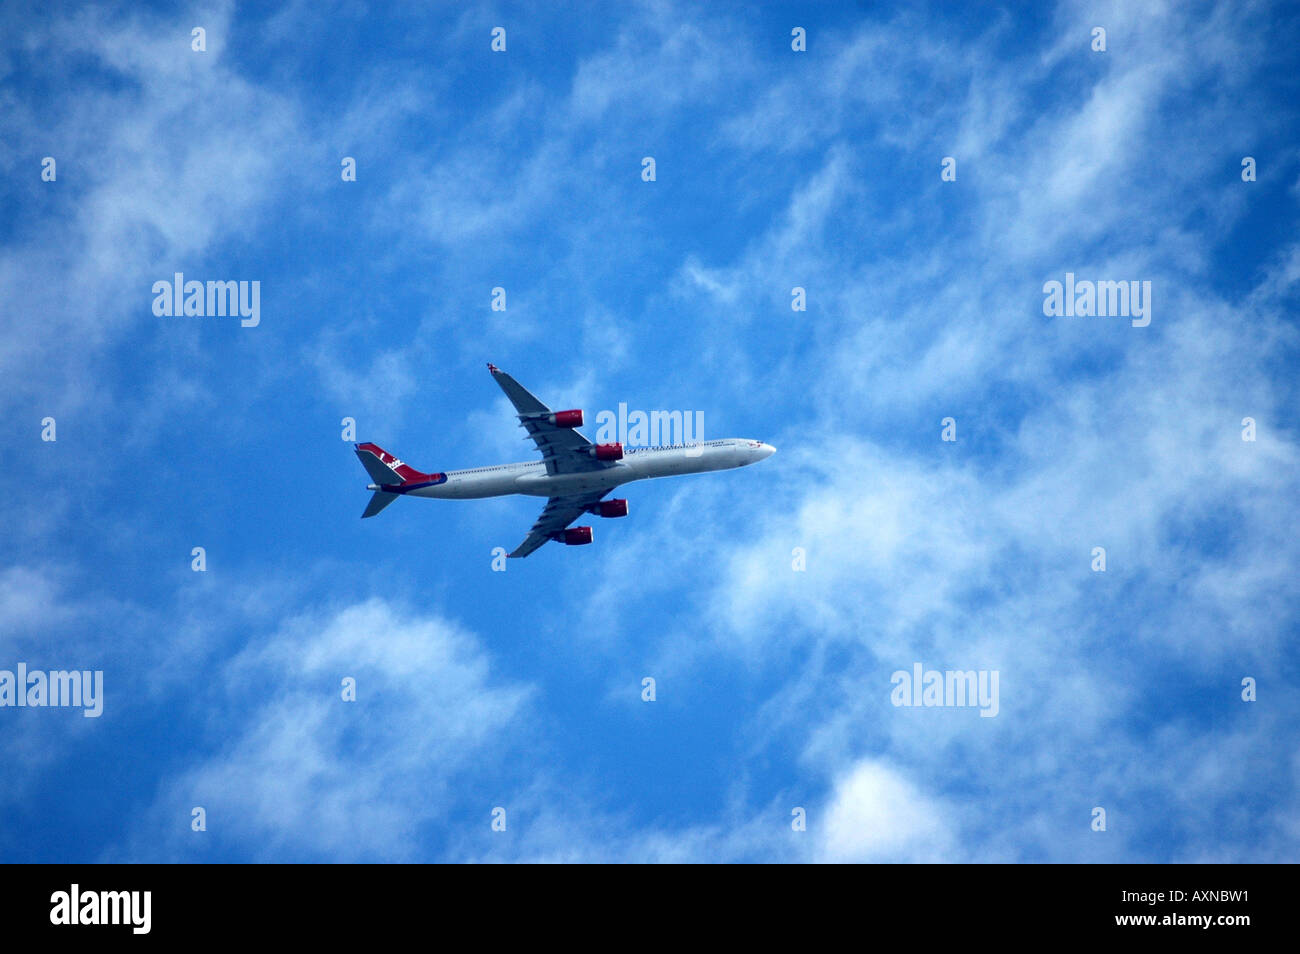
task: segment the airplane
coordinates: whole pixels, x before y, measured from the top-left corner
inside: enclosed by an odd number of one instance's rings
[[[516,409],[519,422],[542,454],[542,460],[435,473],[419,472],[371,442],[354,445],[355,452],[374,482],[366,488],[374,492],[361,518],[373,517],[401,496],[447,499],[471,499],[518,494],[548,498],[543,511],[523,542],[508,557],[524,558],[552,539],[569,546],[593,543],[592,527],[569,525],[586,513],[609,519],[628,515],[627,499],[604,499],[615,487],[637,480],[738,468],[766,459],[776,451],[772,445],[757,440],[725,439],[667,446],[624,448],[621,443],[593,444],[576,429],[584,425],[581,409],[552,411],[508,374],[489,363],[488,370]]]

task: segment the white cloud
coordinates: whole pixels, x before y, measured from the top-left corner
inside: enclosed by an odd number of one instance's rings
[[[105,350],[124,339],[139,341],[138,326],[158,327],[151,310],[151,283],[192,267],[209,247],[256,227],[265,202],[274,194],[278,171],[295,160],[306,135],[293,102],[241,78],[222,53],[231,15],[224,4],[205,18],[209,46],[206,54],[190,51],[190,23],[138,14],[122,19],[99,9],[61,16],[45,34],[30,26],[25,41],[31,54],[68,73],[87,61],[114,77],[114,85],[94,89],[81,87],[53,117],[16,110],[0,128],[18,141],[37,142],[59,162],[57,182],[42,184],[42,202],[61,208],[42,227],[0,252],[0,298],[22,303],[28,322],[6,326],[0,338],[0,373],[7,379],[6,398],[14,402],[38,399],[52,412],[103,401],[112,394],[97,366]]]
[[[962,860],[954,855],[953,839],[941,807],[887,765],[878,761],[864,760],[836,782],[830,802],[825,809],[824,827],[819,826],[820,860],[836,862],[871,863],[904,861],[949,862]]]
[[[451,785],[462,774],[499,760],[529,732],[521,724],[530,689],[492,678],[489,661],[473,636],[435,614],[411,614],[375,598],[334,611],[291,618],[276,632],[259,637],[217,672],[212,720],[220,745],[172,778],[137,830],[127,856],[142,859],[203,857],[207,840],[259,858],[288,857],[337,860],[411,860],[419,856],[418,830],[432,819],[442,819],[467,796]],[[189,831],[191,806],[204,806],[209,820],[206,834]],[[342,701],[341,679],[355,678],[357,702]]]

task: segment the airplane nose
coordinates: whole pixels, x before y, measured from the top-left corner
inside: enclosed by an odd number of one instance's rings
[[[761,456],[761,459],[765,459],[776,452],[776,448],[770,444],[764,443],[759,448]]]

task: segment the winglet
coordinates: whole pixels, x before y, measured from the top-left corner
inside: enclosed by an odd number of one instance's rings
[[[487,366],[490,372],[495,375],[495,374],[500,373],[499,369],[491,363],[489,362]]]

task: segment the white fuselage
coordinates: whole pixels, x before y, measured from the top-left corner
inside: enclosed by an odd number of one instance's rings
[[[408,491],[411,496],[451,499],[468,499],[520,494],[542,497],[553,497],[608,490],[631,481],[736,468],[762,460],[774,453],[775,448],[762,442],[742,439],[722,439],[688,445],[625,448],[623,458],[602,469],[569,474],[549,475],[544,461],[515,463],[445,472],[445,482]]]

